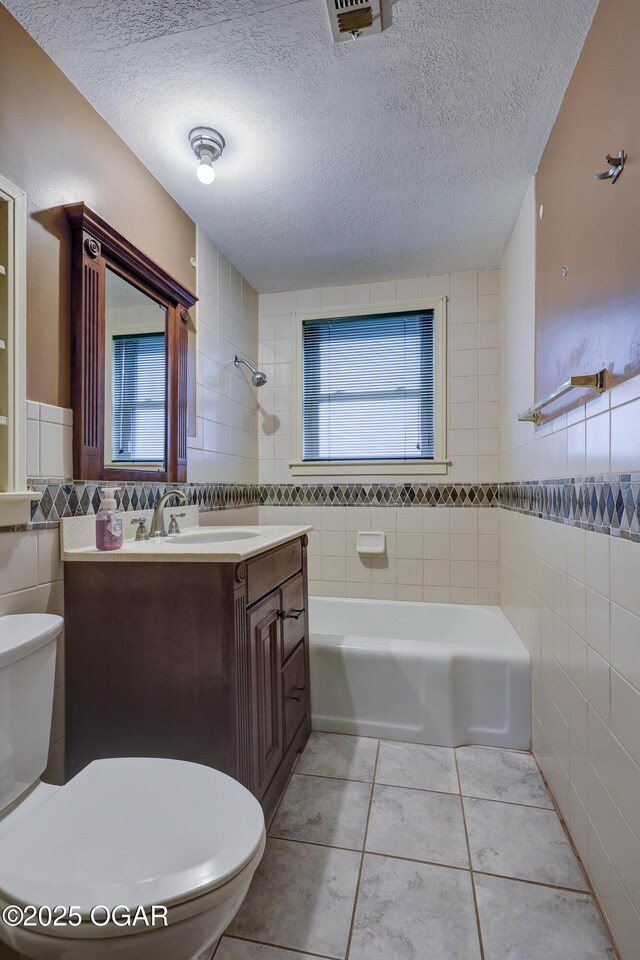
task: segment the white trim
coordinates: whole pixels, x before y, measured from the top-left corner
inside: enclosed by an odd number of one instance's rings
[[[7,373],[6,381],[0,388],[3,392],[2,403],[7,422],[0,429],[7,431],[6,460],[3,468],[0,464],[0,524],[29,522],[30,518],[30,501],[39,499],[39,494],[26,492],[26,281],[27,259],[26,251],[27,205],[26,193],[0,174],[0,198],[8,206],[7,231],[8,261],[5,265],[7,292],[7,333],[4,353]]]
[[[446,343],[447,319],[447,297],[440,297],[378,304],[294,312],[292,318],[292,457],[289,465],[293,476],[304,475],[334,475],[339,476],[362,475],[446,475],[451,461],[447,459],[446,438],[447,410],[446,406],[447,390],[446,384],[447,368]],[[434,310],[434,354],[435,366],[434,403],[435,455],[433,460],[407,461],[302,461],[302,323],[307,320],[325,319],[408,312],[422,310]]]
[[[421,475],[446,475],[451,461],[447,460],[395,460],[383,461],[314,461],[290,462],[291,473],[295,476],[300,475],[334,476],[343,477],[356,475],[360,476]]]
[[[204,260],[204,254],[202,249],[203,237],[213,246],[200,227],[196,225],[196,253],[195,260],[197,300],[191,313],[196,315],[193,321],[195,336],[195,382],[193,386],[193,391],[195,434],[188,434],[189,422],[189,416],[187,420],[187,449],[203,449],[203,427],[201,390],[203,382],[203,374],[202,370],[203,358],[200,352],[200,325],[203,295],[203,279],[204,271],[201,272],[201,264]],[[218,254],[216,247],[216,268],[218,262],[217,258]],[[189,371],[189,360],[187,367]],[[208,292],[205,299],[208,299]]]

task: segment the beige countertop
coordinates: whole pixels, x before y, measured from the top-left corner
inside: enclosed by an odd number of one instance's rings
[[[128,514],[122,513],[125,537],[122,548],[114,551],[99,551],[95,546],[95,516],[66,518],[61,521],[61,559],[66,562],[206,562],[233,563],[245,560],[302,536],[312,530],[312,526],[291,526],[255,525],[230,527],[213,525],[197,526],[197,507],[187,507],[184,522],[190,526],[182,526],[180,534],[170,537],[155,538],[145,541],[135,541]],[[150,515],[152,511],[138,511],[135,516]],[[167,513],[176,511],[176,507],[167,509]],[[233,539],[234,533],[242,538]]]

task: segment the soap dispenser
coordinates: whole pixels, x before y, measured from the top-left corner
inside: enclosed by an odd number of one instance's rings
[[[106,487],[104,491],[104,496],[96,517],[96,549],[104,551],[116,550],[122,547],[123,539],[123,526],[122,519],[118,510],[115,496],[116,488]]]

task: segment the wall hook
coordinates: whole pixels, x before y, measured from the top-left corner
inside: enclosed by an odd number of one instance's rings
[[[626,157],[625,151],[621,150],[616,158],[614,158],[609,154],[606,155],[606,162],[610,164],[610,168],[607,172],[595,174],[595,179],[602,180],[610,179],[612,184],[616,182],[623,170],[625,165]]]

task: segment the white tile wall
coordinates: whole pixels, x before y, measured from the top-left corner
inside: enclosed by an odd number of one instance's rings
[[[386,303],[431,296],[448,296],[448,451],[453,463],[447,476],[425,478],[432,482],[494,481],[498,476],[499,434],[499,271],[484,271],[261,295],[259,299],[260,365],[268,374],[272,385],[260,391],[259,445],[260,481],[267,483],[313,482],[313,477],[293,478],[290,470],[292,422],[292,316],[294,310]],[[387,599],[496,604],[498,599],[499,543],[496,512],[490,510],[431,508],[270,508],[260,508],[261,522],[309,522],[318,528],[311,538],[309,570],[311,594]],[[384,528],[388,535],[388,556],[379,560],[361,560],[355,550],[355,531]],[[407,476],[385,476],[384,482],[402,482]],[[379,478],[359,476],[358,482]],[[318,477],[319,482],[329,482],[330,478]],[[424,478],[413,476],[415,483]]]
[[[640,745],[640,544],[500,510],[501,558],[501,603],[531,653],[533,670],[533,747],[560,805],[625,960],[635,960],[640,942]],[[530,188],[501,268],[501,381],[501,480],[511,480],[640,470],[640,377],[622,384],[579,410],[539,428],[517,422],[517,414],[533,401],[534,274],[535,198]]]
[[[499,568],[499,518],[497,509],[407,507],[403,508],[373,507],[276,507],[260,507],[260,523],[312,524],[315,528],[309,536],[309,587],[311,595],[321,595],[379,599],[487,604],[498,604]],[[387,553],[382,558],[361,558],[356,551],[356,533],[361,530],[383,530],[386,534]]]
[[[258,478],[258,416],[260,395],[250,382],[250,374],[246,367],[235,368],[233,358],[237,353],[256,366],[258,358],[258,295],[202,231],[197,229],[197,292],[199,299],[197,306],[197,436],[188,440],[188,480],[196,481],[256,482]]]
[[[428,478],[445,482],[494,481],[498,474],[499,437],[499,272],[495,270],[306,290],[260,295],[259,300],[259,365],[269,374],[270,384],[260,390],[259,446],[260,482],[293,482],[290,469],[292,424],[291,368],[292,348],[292,311],[370,304],[395,303],[414,297],[449,296],[448,359],[448,450],[453,461],[447,477]],[[400,475],[385,478],[390,482],[407,478]],[[310,475],[302,482],[314,482]]]
[[[70,479],[72,475],[72,439],[73,415],[71,410],[42,403],[27,401],[27,476]]]

